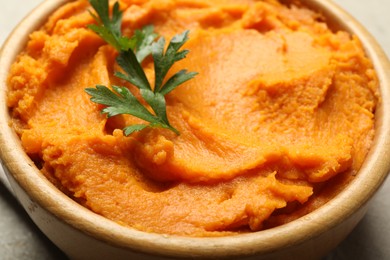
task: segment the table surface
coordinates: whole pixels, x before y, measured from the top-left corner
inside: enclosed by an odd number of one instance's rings
[[[17,202],[2,183],[0,183],[0,260],[17,259],[67,259],[64,255],[40,232]],[[347,239],[324,259],[328,260],[351,259],[357,260],[376,259],[374,260],[390,259],[390,198],[390,178],[385,183],[370,205],[370,209],[365,217],[354,230]],[[390,17],[388,13],[390,6],[390,0],[372,0],[368,1],[344,0],[333,0],[354,16],[375,36],[390,58]],[[0,45],[4,42],[8,34],[27,13],[43,0],[18,0],[2,1],[0,12]]]

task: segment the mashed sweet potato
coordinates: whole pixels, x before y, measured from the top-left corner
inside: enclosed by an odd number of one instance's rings
[[[146,129],[125,138],[121,128],[141,121],[131,116],[119,116],[108,119],[100,113],[102,107],[92,102],[84,89],[97,85],[126,84],[112,75],[118,68],[115,62],[116,52],[85,26],[94,23],[87,0],[71,1],[54,13],[40,30],[32,33],[25,49],[12,66],[9,77],[8,105],[11,109],[13,125],[20,137],[24,148],[44,174],[60,189],[82,205],[114,221],[143,231],[190,236],[217,236],[255,231],[289,222],[323,205],[351,181],[360,168],[369,149],[374,135],[374,116],[378,95],[378,83],[373,68],[357,38],[345,32],[329,30],[322,16],[299,5],[283,5],[276,1],[234,0],[123,0],[119,2],[124,11],[123,32],[128,36],[144,25],[153,24],[157,32],[168,39],[186,29],[190,29],[190,39],[185,46],[190,52],[187,58],[175,64],[172,73],[183,68],[200,73],[196,78],[180,86],[167,96],[167,109],[170,122],[181,134],[162,129]],[[154,77],[151,59],[143,63],[149,79]],[[135,87],[127,85],[135,93]]]

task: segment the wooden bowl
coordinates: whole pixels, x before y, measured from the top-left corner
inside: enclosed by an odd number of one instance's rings
[[[356,178],[339,194],[329,202],[315,211],[287,224],[267,230],[247,234],[214,238],[194,238],[163,235],[143,232],[121,226],[79,205],[54,187],[40,172],[21,147],[19,138],[9,125],[10,116],[6,103],[6,80],[10,66],[19,52],[23,49],[27,41],[29,33],[38,28],[52,12],[68,0],[47,0],[36,9],[17,26],[2,48],[0,56],[0,154],[4,170],[15,195],[38,227],[60,248],[70,257],[76,259],[157,259],[161,257],[202,258],[279,259],[314,259],[319,258],[338,245],[351,231],[364,215],[367,209],[367,204],[384,181],[390,169],[390,94],[390,64],[381,48],[368,32],[355,20],[332,2],[327,0],[301,0],[305,5],[323,14],[331,28],[345,30],[359,37],[376,70],[380,83],[381,101],[376,112],[376,134],[373,146]]]

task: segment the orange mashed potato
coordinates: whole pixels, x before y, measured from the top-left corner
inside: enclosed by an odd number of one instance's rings
[[[323,17],[299,4],[285,5],[273,0],[217,0],[122,0],[124,34],[131,36],[135,29],[152,23],[158,33],[168,39],[186,29],[190,29],[190,39],[183,48],[190,50],[189,56],[172,67],[171,74],[185,68],[200,74],[167,95],[167,112],[171,124],[181,132],[180,136],[166,129],[146,129],[125,138],[121,129],[127,125],[142,122],[130,115],[108,118],[100,113],[102,106],[93,103],[84,90],[97,84],[109,85],[125,85],[112,74],[120,68],[114,63],[118,53],[85,26],[94,22],[89,12],[91,8],[87,0],[71,1],[56,11],[40,29],[32,33],[25,49],[12,66],[9,77],[8,105],[12,114],[12,123],[20,137],[24,148],[45,176],[75,201],[97,213],[120,224],[148,232],[189,236],[220,236],[261,230],[286,223],[318,208],[342,190],[359,170],[370,147],[374,134],[374,115],[378,97],[378,82],[373,68],[357,38],[346,33],[329,29]],[[154,78],[153,65],[149,58],[143,65],[150,80]],[[135,86],[126,85],[136,94]]]

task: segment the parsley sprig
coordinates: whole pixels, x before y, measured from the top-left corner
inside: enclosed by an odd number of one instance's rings
[[[141,30],[136,30],[134,34],[131,38],[122,35],[121,29],[122,17],[122,13],[118,1],[114,4],[111,17],[110,18],[108,0],[89,0],[97,15],[91,13],[97,23],[87,26],[119,52],[116,61],[122,70],[121,72],[115,72],[115,76],[128,82],[138,88],[142,97],[150,107],[144,106],[126,87],[112,85],[112,90],[103,85],[96,85],[96,88],[86,88],[85,90],[91,97],[91,101],[107,106],[101,111],[109,117],[111,117],[122,114],[128,114],[140,118],[150,124],[139,124],[127,126],[123,130],[126,136],[143,129],[147,127],[161,127],[171,130],[177,134],[179,134],[178,130],[171,126],[167,116],[165,95],[169,93],[181,84],[195,77],[198,73],[185,70],[181,70],[165,80],[167,73],[176,62],[185,58],[189,51],[187,50],[180,50],[187,40],[189,31],[186,31],[173,37],[165,50],[166,41],[164,37],[160,37],[156,42],[158,36],[151,25],[143,27]],[[151,55],[153,57],[155,76],[154,86],[152,87],[148,80],[141,64],[144,59]]]

